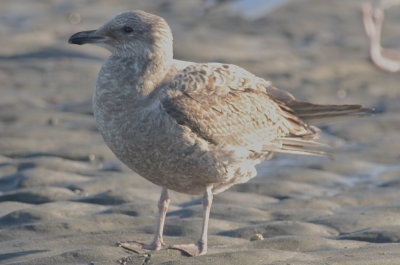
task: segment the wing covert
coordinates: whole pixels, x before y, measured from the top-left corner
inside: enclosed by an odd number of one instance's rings
[[[181,125],[186,126],[201,137],[213,144],[233,145],[261,150],[265,146],[271,145],[277,139],[287,136],[311,134],[310,128],[295,116],[281,106],[282,102],[275,101],[268,94],[265,87],[271,84],[237,66],[222,64],[194,64],[184,69],[171,83],[167,91],[167,95],[162,102],[164,109]]]

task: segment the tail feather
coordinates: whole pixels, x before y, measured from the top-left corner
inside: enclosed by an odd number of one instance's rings
[[[328,147],[327,145],[316,141],[310,140],[305,139],[296,137],[286,137],[284,138],[278,138],[277,141],[281,142],[283,146],[294,146],[313,147]]]
[[[281,115],[288,121],[289,134],[263,146],[262,151],[267,152],[272,152],[294,154],[307,155],[326,156],[332,159],[334,157],[324,150],[327,146],[312,140],[318,138],[319,129],[307,122],[315,123],[355,117],[369,116],[373,113],[374,109],[364,107],[360,105],[324,105],[298,101],[289,92],[283,91],[271,86],[267,86],[266,91],[271,97],[280,107],[282,111]]]
[[[295,154],[309,155],[324,156],[331,157],[326,151],[315,149],[318,148],[327,148],[328,146],[322,143],[307,139],[305,139],[297,137],[287,137],[285,138],[281,138],[280,140],[282,144],[282,148],[281,148],[280,152],[284,153]]]
[[[299,155],[304,155],[319,156],[323,156],[328,157],[332,159],[333,157],[329,154],[323,151],[309,149],[305,149],[299,148],[289,147],[291,148],[283,148],[278,151],[278,153],[294,154]]]
[[[324,144],[315,141],[294,136],[295,137],[285,137],[276,139],[275,141],[267,145],[263,146],[263,152],[272,152],[292,154],[302,155],[325,156],[331,158],[333,157],[325,151],[316,148],[327,148],[328,146]]]
[[[316,122],[347,118],[348,117],[357,117],[370,115],[373,110],[374,109],[362,107],[361,105],[323,105],[294,101],[287,105],[279,101],[277,101],[283,111],[282,114],[292,125],[291,133],[285,137],[278,138],[273,142],[263,148],[265,152],[272,152],[303,155],[325,156],[333,160],[333,156],[328,153],[324,150],[320,150],[320,148],[324,148],[328,146],[312,140],[318,137],[318,128],[308,124],[309,121]]]

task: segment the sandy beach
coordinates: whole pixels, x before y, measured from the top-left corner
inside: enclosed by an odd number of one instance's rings
[[[240,4],[223,1],[211,8],[200,0],[130,1],[5,0],[0,3],[0,140],[0,264],[169,264],[264,264],[300,265],[309,264],[367,265],[400,264],[400,74],[384,72],[370,63],[368,56],[368,43],[363,30],[359,0],[294,0],[273,8],[258,9],[254,16]],[[148,254],[137,254],[117,246],[118,242],[133,240],[152,241],[160,188],[142,178],[120,163],[106,146],[97,130],[92,114],[91,96],[96,77],[103,61],[108,55],[107,51],[96,47],[67,45],[68,37],[78,31],[95,29],[117,13],[133,9],[140,9],[165,17],[174,32],[175,58],[198,62],[223,62],[236,64],[270,81],[276,86],[291,92],[299,99],[317,103],[344,104],[356,103],[375,108],[376,115],[321,124],[322,134],[321,141],[330,145],[335,160],[318,157],[280,155],[258,167],[258,176],[247,183],[235,186],[225,192],[215,196],[209,227],[209,250],[206,256],[190,257],[178,250],[166,249]],[[165,226],[165,240],[168,245],[197,241],[201,229],[202,209],[200,197],[171,192],[171,203]],[[382,43],[387,47],[400,49],[399,7],[387,10]]]

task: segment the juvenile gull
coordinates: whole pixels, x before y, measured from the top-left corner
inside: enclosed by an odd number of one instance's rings
[[[78,32],[70,37],[69,42],[75,44],[93,43],[108,49],[111,53],[99,72],[93,96],[94,115],[98,127],[107,145],[122,162],[148,180],[162,187],[155,237],[151,245],[135,241],[123,243],[123,247],[140,252],[160,249],[164,246],[163,235],[164,222],[169,203],[168,189],[189,194],[203,194],[204,211],[201,238],[197,243],[171,246],[194,256],[207,253],[207,229],[213,194],[221,192],[235,184],[243,183],[256,176],[255,166],[271,157],[273,153],[325,155],[315,147],[320,145],[314,141],[318,134],[318,129],[306,122],[345,116],[358,116],[369,110],[358,105],[319,105],[297,101],[290,93],[279,90],[266,81],[235,65],[215,63],[196,63],[173,60],[172,34],[168,24],[160,17],[141,11],[133,11],[119,14],[97,30]]]

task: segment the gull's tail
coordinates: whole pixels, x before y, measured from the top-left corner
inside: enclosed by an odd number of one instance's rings
[[[371,115],[375,109],[364,107],[360,105],[326,105],[316,104],[305,102],[297,101],[293,95],[285,90],[280,90],[270,85],[265,87],[267,92],[277,103],[281,102],[284,104],[279,104],[281,108],[294,115],[306,122],[317,122],[341,119],[349,117],[358,117]]]
[[[289,135],[285,137],[277,139],[264,148],[266,151],[295,154],[324,156],[333,157],[324,150],[324,145],[313,140],[318,138],[319,129],[311,124],[321,122],[356,117],[368,116],[373,114],[374,109],[361,106],[362,105],[326,105],[297,101],[292,94],[286,91],[280,90],[272,86],[268,85],[265,90],[280,107],[282,111],[281,115],[288,121]]]
[[[307,123],[315,123],[353,117],[359,117],[371,115],[374,109],[370,108],[366,108],[359,105],[326,105],[314,104],[306,102],[301,102],[293,100],[286,105],[279,102],[278,103],[283,111],[282,114],[289,121],[290,127],[290,134],[285,137],[277,139],[272,143],[269,144],[265,149],[275,152],[282,153],[306,155],[326,156],[332,159],[334,157],[324,150],[328,146],[326,146],[313,140],[318,138],[319,129]]]

